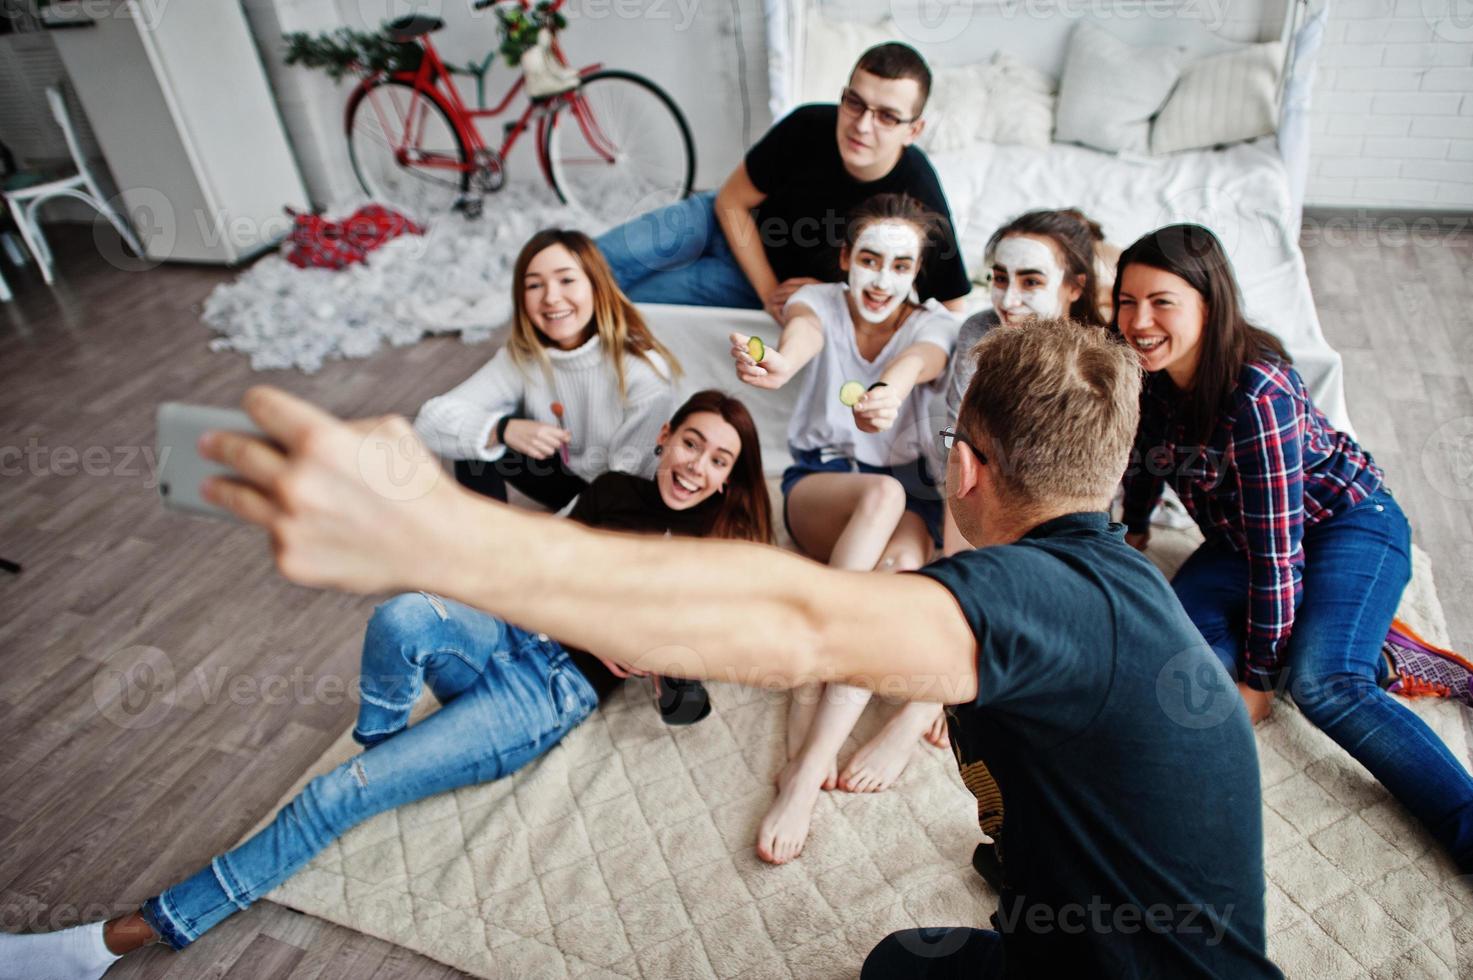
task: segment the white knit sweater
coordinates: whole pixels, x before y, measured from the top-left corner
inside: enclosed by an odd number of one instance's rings
[[[653,451],[660,428],[674,411],[675,389],[667,363],[655,352],[650,355],[658,370],[641,356],[625,353],[627,398],[620,399],[617,375],[597,335],[572,351],[547,348],[551,374],[532,364],[524,372],[505,347],[463,383],[422,405],[414,428],[432,450],[446,459],[498,460],[507,449],[500,442],[488,448],[496,425],[506,414],[555,425],[560,423],[550,408],[555,400],[565,408],[562,424],[571,431],[569,469],[587,481],[607,471],[616,470],[646,477],[653,475],[656,461]]]

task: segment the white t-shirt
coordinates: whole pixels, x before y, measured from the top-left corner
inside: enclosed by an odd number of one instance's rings
[[[937,380],[916,386],[901,407],[894,425],[884,432],[872,434],[857,429],[852,410],[839,400],[840,387],[853,380],[867,388],[879,379],[894,357],[916,342],[929,342],[950,354],[954,347],[961,322],[932,298],[906,320],[872,361],[865,360],[859,352],[847,300],[847,284],[809,284],[792,294],[785,308],[802,305],[814,310],[823,328],[824,346],[802,371],[802,385],[788,429],[789,444],[794,451],[827,450],[875,466],[897,466],[920,458],[945,422],[944,387],[945,372]]]

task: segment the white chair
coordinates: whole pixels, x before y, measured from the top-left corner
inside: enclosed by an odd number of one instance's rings
[[[60,88],[52,86],[45,91],[53,116],[63,132],[69,152],[77,169],[72,176],[15,190],[4,194],[22,238],[39,265],[44,280],[48,285],[53,283],[53,257],[37,219],[37,213],[41,205],[52,199],[68,197],[81,201],[91,207],[108,220],[136,255],[143,256],[143,250],[133,231],[118,213],[111,208],[89,171],[77,141]]]

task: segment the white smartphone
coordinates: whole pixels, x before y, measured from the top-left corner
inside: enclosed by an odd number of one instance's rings
[[[174,403],[162,403],[157,411],[157,442],[160,464],[158,487],[165,508],[203,516],[236,520],[233,514],[204,500],[200,495],[200,485],[207,477],[231,473],[226,467],[200,457],[197,443],[204,431],[215,430],[232,431],[260,435],[261,431],[242,410]]]

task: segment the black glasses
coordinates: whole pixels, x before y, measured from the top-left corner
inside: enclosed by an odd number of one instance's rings
[[[953,426],[948,426],[939,430],[938,435],[943,449],[949,453],[956,443],[960,442],[970,449],[980,464],[988,464],[988,458],[971,440],[957,432]]]
[[[919,117],[903,118],[890,109],[871,106],[850,89],[846,87],[841,93],[839,104],[842,110],[857,118],[862,118],[866,112],[873,112],[875,125],[881,130],[890,130],[900,125],[915,122]]]

